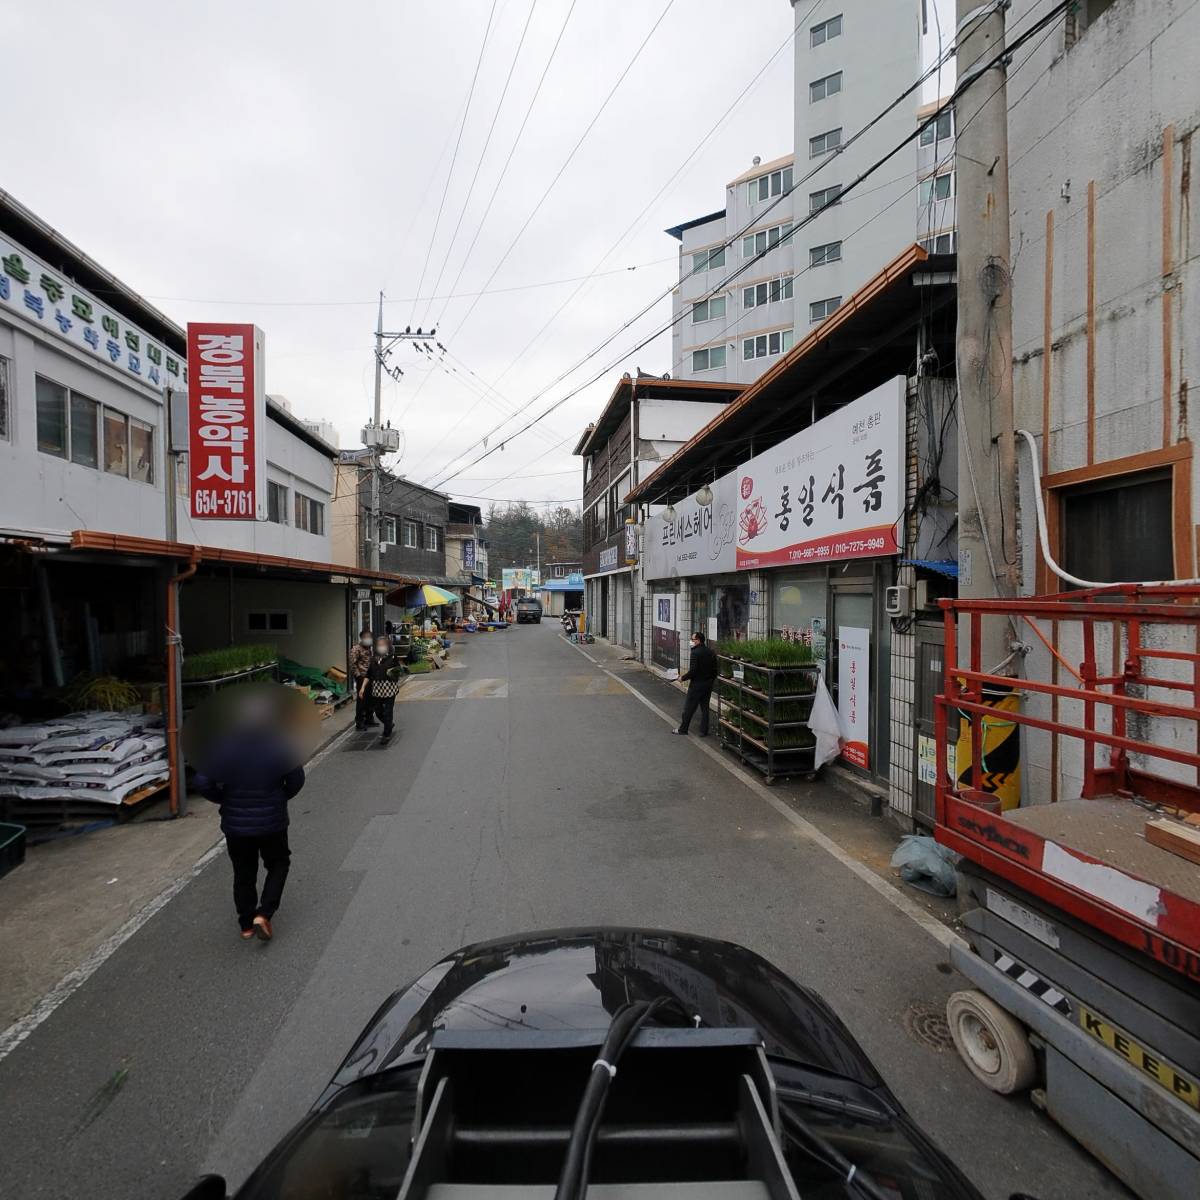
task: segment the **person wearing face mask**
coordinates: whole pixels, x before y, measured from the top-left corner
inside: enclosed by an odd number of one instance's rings
[[[368,627],[361,630],[358,642],[350,648],[350,665],[352,685],[355,690],[356,701],[355,726],[356,730],[364,730],[375,725],[369,695],[365,694],[363,687],[372,658],[372,633]]]
[[[689,684],[679,727],[670,732],[679,735],[687,735],[692,716],[699,710],[700,726],[700,736],[707,736],[709,731],[709,703],[712,690],[718,674],[718,664],[716,656],[706,643],[705,636],[697,630],[691,636],[691,651],[688,671],[681,677],[681,681]]]
[[[381,740],[386,741],[391,737],[393,730],[395,698],[400,686],[399,681],[404,669],[393,651],[390,639],[385,636],[376,640],[375,650],[360,686],[360,695],[367,696],[371,711],[382,722]]]

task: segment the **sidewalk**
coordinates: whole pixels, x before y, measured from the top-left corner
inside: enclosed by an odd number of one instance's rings
[[[24,864],[0,880],[0,963],[0,1033],[32,1011],[52,989],[69,974],[80,969],[109,943],[121,940],[125,927],[166,891],[191,873],[203,857],[221,841],[217,807],[198,795],[190,796],[185,817],[171,820],[164,797],[126,823],[29,847]],[[309,761],[354,722],[354,703],[345,704],[315,729]]]
[[[879,878],[951,930],[958,931],[956,899],[936,897],[904,883],[890,867],[890,859],[903,834],[891,821],[871,813],[874,797],[866,789],[859,789],[849,774],[834,780],[827,766],[815,782],[781,779],[770,786],[770,793],[811,824]],[[667,680],[630,657],[623,648],[600,641],[579,648],[665,712],[679,714],[687,686]],[[714,731],[705,741],[752,783],[763,784],[762,776],[751,768],[738,765],[736,757],[719,749],[713,713],[711,724]],[[647,736],[670,736],[664,722],[661,731],[652,724]],[[691,737],[698,736],[694,722]]]

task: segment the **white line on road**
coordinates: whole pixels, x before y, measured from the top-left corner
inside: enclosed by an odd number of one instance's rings
[[[892,886],[772,793],[767,786],[721,752],[700,741],[692,741],[692,745],[737,778],[751,791],[809,839],[827,852],[947,949],[956,945],[966,948],[965,941],[935,917]],[[574,643],[569,643],[601,671],[620,683],[638,700],[671,726],[677,726],[677,720],[642,693],[626,680]]]
[[[39,1002],[31,1011],[0,1033],[0,1062],[13,1051],[41,1024],[94,974],[110,957],[219,855],[224,845],[223,837],[207,850],[186,873],[171,883],[86,957],[83,962],[65,975]],[[348,726],[304,765],[310,772],[352,732],[353,726]]]

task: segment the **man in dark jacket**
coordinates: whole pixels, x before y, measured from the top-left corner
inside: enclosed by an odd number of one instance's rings
[[[272,937],[271,920],[279,905],[290,865],[288,801],[302,789],[306,775],[290,740],[265,712],[250,714],[212,742],[197,769],[195,788],[220,807],[220,823],[234,871],[234,899],[243,939],[257,937],[265,941]],[[262,893],[258,893],[258,866],[260,857],[266,872]]]
[[[709,728],[709,703],[713,686],[718,674],[718,665],[716,656],[706,644],[705,636],[697,631],[692,634],[689,669],[680,679],[689,683],[682,714],[680,726],[671,732],[678,735],[687,735],[692,717],[699,708],[700,717],[700,736],[707,736]]]

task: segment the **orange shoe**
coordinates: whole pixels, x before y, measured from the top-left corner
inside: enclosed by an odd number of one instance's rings
[[[252,933],[261,940],[268,941],[272,939],[273,933],[271,924],[268,918],[262,915],[254,917]]]
[[[255,935],[255,932],[253,928],[241,930],[241,939],[246,940],[252,939]]]

